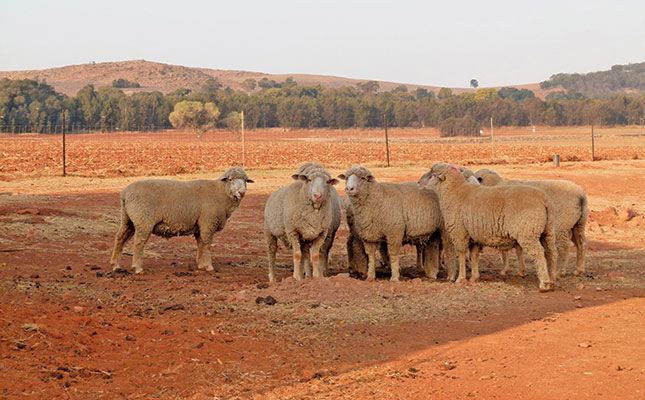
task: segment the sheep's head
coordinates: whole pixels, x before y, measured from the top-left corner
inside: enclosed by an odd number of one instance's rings
[[[471,177],[475,175],[473,171],[469,168],[464,166],[461,166],[457,168],[467,181],[470,177]]]
[[[475,176],[481,185],[488,186],[493,186],[501,184],[503,181],[502,177],[494,171],[487,169],[483,169],[476,171]]]
[[[418,187],[421,189],[431,189],[436,187],[447,181],[459,180],[464,181],[464,177],[460,171],[454,165],[446,163],[437,163],[432,166],[430,170],[421,177],[418,182]]]
[[[306,175],[308,171],[315,169],[323,169],[324,171],[324,167],[321,163],[315,162],[304,162],[298,169],[296,175],[292,175],[293,179],[298,179],[297,175],[304,174]]]
[[[323,169],[315,169],[311,168],[307,173],[292,175],[293,178],[303,182],[303,189],[307,194],[314,208],[320,208],[329,198],[331,190],[336,190],[331,187],[339,182],[339,180],[333,178]]]
[[[220,176],[219,180],[226,183],[226,189],[228,196],[232,198],[237,201],[239,201],[245,196],[246,190],[246,184],[255,182],[249,178],[243,168],[237,167],[232,167],[227,170]]]
[[[337,177],[346,181],[345,191],[348,196],[355,196],[364,191],[363,187],[370,184],[370,183],[375,182],[375,178],[367,168],[360,166],[352,166],[344,173]]]

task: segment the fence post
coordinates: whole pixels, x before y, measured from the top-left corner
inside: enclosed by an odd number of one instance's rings
[[[591,131],[592,147],[592,161],[595,161],[595,152],[594,135],[594,128],[592,123],[591,127]]]
[[[490,118],[491,136],[492,155],[492,162],[494,165],[495,161],[494,140],[494,139],[493,120],[492,115]]]
[[[63,109],[62,112],[62,129],[61,127],[62,133],[62,146],[63,166],[63,176],[66,176],[66,153],[65,132],[65,109]]]
[[[387,167],[390,167],[390,163],[389,144],[388,133],[387,129],[388,127],[387,116],[388,115],[384,114],[384,118],[385,136],[386,147],[387,161]]]
[[[244,112],[242,109],[241,114],[241,124],[242,144],[242,167],[245,168],[245,141],[244,122]]]

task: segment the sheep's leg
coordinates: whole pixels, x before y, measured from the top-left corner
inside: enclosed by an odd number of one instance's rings
[[[364,242],[364,247],[367,254],[368,260],[367,281],[375,281],[375,263],[376,253],[380,246],[380,243],[376,242],[377,243],[371,242]]]
[[[464,282],[466,279],[466,262],[467,250],[460,250],[462,251],[457,251],[458,255],[459,265],[459,273],[457,278],[455,282],[458,283]]]
[[[202,263],[201,261],[203,257],[203,252],[204,250],[202,241],[201,241],[199,236],[196,236],[197,251],[196,262],[197,267],[200,271],[202,268]]]
[[[310,278],[312,277],[312,273],[310,259],[310,245],[306,243],[302,246],[301,250],[302,254],[301,263],[305,278]]]
[[[323,268],[322,272],[324,276],[328,276],[329,261],[330,257],[329,254],[335,238],[335,232],[329,234],[329,235],[324,242],[322,246],[320,251]]]
[[[546,268],[552,283],[552,288],[556,281],[557,273],[557,251],[556,247],[555,238],[553,234],[549,234],[547,233],[540,238],[540,242],[542,246],[544,252],[543,253],[546,259]]]
[[[443,249],[443,253],[445,265],[447,272],[447,279],[450,281],[455,281],[457,278],[457,274],[458,270],[457,265],[457,257],[456,257],[454,244],[448,234],[442,229],[441,236],[441,242]]]
[[[573,241],[576,247],[577,263],[577,268],[574,275],[582,275],[585,271],[585,255],[586,251],[587,243],[585,232],[585,224],[577,223],[572,230],[573,236]]]
[[[416,252],[416,265],[418,270],[421,271],[425,271],[424,258],[424,252],[425,246],[421,245],[422,244],[417,244],[416,246],[415,244]]]
[[[348,255],[351,250],[350,267],[353,267],[356,272],[363,278],[367,277],[368,269],[368,256],[365,249],[363,242],[357,237],[352,235],[351,245],[348,237]]]
[[[276,254],[278,247],[277,238],[269,233],[265,233],[265,238],[267,245],[267,252],[269,275],[269,282],[276,282],[275,275],[275,264]]]
[[[440,263],[440,245],[439,238],[435,238],[430,240],[423,248],[423,265],[426,277],[430,279],[436,280]]]
[[[311,264],[313,268],[313,277],[318,278],[324,276],[324,272],[325,268],[323,259],[327,258],[321,255],[321,248],[324,242],[326,235],[322,235],[318,238],[311,244],[310,250]]]
[[[539,242],[531,240],[525,240],[517,242],[522,247],[523,251],[527,253],[528,257],[532,260],[535,266],[539,283],[539,287],[540,291],[548,291],[553,289],[553,283],[547,267],[547,264],[542,247],[538,244]]]
[[[503,269],[501,272],[501,276],[505,278],[510,270],[510,263],[507,251],[503,250],[500,250],[501,255],[503,264]]]
[[[555,274],[559,279],[565,276],[568,262],[569,250],[569,240],[568,238],[565,240],[558,240],[558,243],[556,244],[557,250],[557,261],[556,265]]]
[[[139,274],[143,272],[142,266],[143,260],[143,252],[144,246],[150,236],[152,232],[152,227],[141,227],[135,230],[133,241],[133,253],[132,266],[136,274]]]
[[[478,245],[473,245],[470,251],[471,267],[471,276],[470,281],[475,282],[479,280],[480,275],[478,267],[478,261],[479,257],[482,247]]]
[[[398,282],[400,279],[400,272],[399,255],[401,246],[402,238],[392,241],[388,241],[387,247],[389,255],[389,258],[391,266],[391,277],[390,282]]]
[[[517,256],[519,266],[518,275],[518,276],[523,277],[521,278],[526,277],[527,273],[526,272],[526,266],[524,260],[522,248],[518,245],[515,245],[516,256]]]
[[[133,235],[135,231],[133,225],[130,223],[123,223],[115,237],[115,242],[113,250],[110,261],[110,265],[112,265],[114,271],[119,270],[120,268],[120,263],[119,263],[122,253],[123,247],[129,238]]]
[[[301,281],[304,277],[303,265],[301,263],[302,258],[302,254],[299,234],[296,231],[288,233],[287,237],[292,248],[294,270],[293,274],[294,280]]]

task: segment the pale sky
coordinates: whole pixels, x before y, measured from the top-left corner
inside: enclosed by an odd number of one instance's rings
[[[609,69],[612,65],[645,62],[645,0],[609,1],[583,0],[549,0],[427,1],[405,0],[393,1],[331,0],[199,1],[195,0],[155,1],[0,0],[0,71],[41,69],[76,64],[141,59],[183,66],[252,71],[279,74],[316,74],[437,86],[468,87],[471,78],[477,79],[482,87],[541,82],[558,72],[583,73]]]

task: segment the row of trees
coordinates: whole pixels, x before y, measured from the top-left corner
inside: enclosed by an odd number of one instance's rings
[[[645,91],[645,62],[622,65],[614,65],[610,70],[594,72],[585,74],[568,74],[562,73],[554,75],[548,80],[541,83],[543,89],[551,88],[560,86],[573,96],[602,97],[606,97],[613,96],[627,89],[641,91]]]
[[[437,94],[422,88],[410,91],[403,85],[387,92],[380,92],[378,82],[363,82],[353,87],[327,88],[320,86],[300,86],[291,78],[276,87],[270,82],[259,91],[250,94],[221,87],[216,81],[206,83],[201,90],[180,89],[165,95],[159,92],[138,92],[129,96],[124,94],[120,89],[111,87],[96,89],[91,85],[84,87],[73,98],[60,94],[43,81],[1,79],[0,84],[0,131],[15,132],[15,126],[31,132],[53,132],[61,123],[61,110],[67,110],[68,117],[66,121],[71,132],[80,126],[91,130],[114,131],[161,129],[183,126],[178,115],[200,104],[206,115],[210,127],[226,127],[235,122],[234,116],[243,111],[247,128],[268,127],[317,128],[382,127],[385,114],[391,126],[406,127],[437,127],[446,130],[445,134],[463,134],[468,131],[478,132],[478,126],[486,126],[492,116],[497,126],[566,125],[600,124],[604,125],[643,124],[645,113],[645,94],[622,95],[599,99],[592,99],[581,96],[570,96],[564,91],[561,96],[544,101],[535,97],[533,92],[525,89],[505,88],[499,90],[481,89],[474,92],[456,95],[448,88],[442,88]]]

